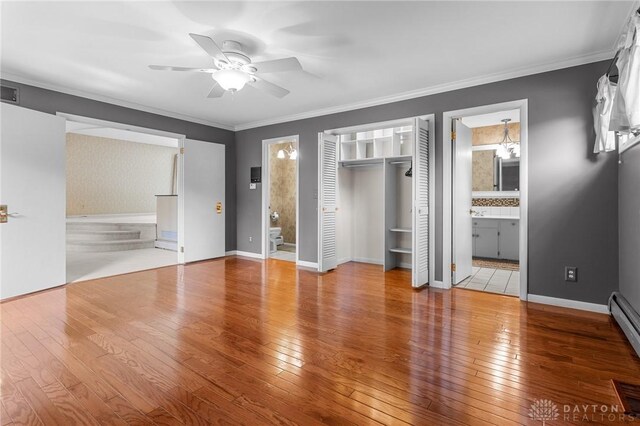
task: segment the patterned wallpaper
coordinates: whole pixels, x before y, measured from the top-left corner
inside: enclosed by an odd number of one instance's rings
[[[493,161],[495,151],[491,150],[486,150],[484,151],[473,151],[472,156],[472,166],[473,170],[472,189],[474,191],[493,191],[493,182],[494,184],[493,175],[494,171],[493,170],[494,166]]]
[[[487,150],[485,151],[474,151],[472,155],[472,167],[473,173],[472,187],[473,191],[493,191],[493,162],[494,150]],[[495,144],[502,140],[504,132],[503,124],[491,126],[472,128],[472,145],[475,146]],[[520,137],[520,123],[509,123],[509,134],[512,140],[519,141]]]
[[[490,126],[478,127],[472,129],[472,145],[476,146],[480,145],[495,144],[502,140],[504,132],[504,124]],[[520,123],[511,123],[508,125],[510,138],[514,141],[520,141]]]
[[[496,198],[472,198],[472,206],[493,207],[520,207],[519,198],[516,197],[510,198],[494,197]]]
[[[156,211],[156,194],[171,194],[172,184],[173,157],[179,151],[175,148],[69,133],[66,138],[67,208],[67,216],[80,215],[136,213],[151,213]]]
[[[277,154],[280,149],[294,148],[294,143],[284,143],[269,145],[270,200],[271,212],[276,211],[279,213],[279,220],[275,223],[270,220],[270,226],[281,226],[283,238],[286,243],[296,244],[296,161],[289,159],[287,155],[285,159],[277,159]]]

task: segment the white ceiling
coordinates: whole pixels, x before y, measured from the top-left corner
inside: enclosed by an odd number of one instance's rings
[[[154,111],[164,111],[178,117],[239,128],[332,111],[413,96],[608,58],[634,3],[629,1],[507,2],[362,2],[48,2],[1,2],[1,51],[0,64],[3,77]],[[218,43],[230,38],[244,42],[254,61],[297,56],[307,73],[297,72],[268,75],[268,79],[292,91],[288,97],[278,99],[249,87],[234,95],[216,99],[205,98],[212,86],[209,74],[151,71],[147,64],[162,64],[191,67],[209,67],[212,61],[187,34],[193,32],[210,36]]]

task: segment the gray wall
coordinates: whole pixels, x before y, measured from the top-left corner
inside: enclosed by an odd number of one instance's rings
[[[591,64],[363,109],[236,132],[237,166],[237,250],[257,253],[261,252],[261,190],[249,190],[249,168],[261,164],[261,140],[296,134],[300,134],[300,260],[317,262],[317,134],[323,130],[432,113],[436,113],[436,247],[442,247],[442,151],[441,146],[442,112],[526,98],[529,103],[529,293],[604,304],[618,282],[618,245],[617,172],[616,155],[591,155],[593,139],[591,110],[597,79],[607,69],[608,61]],[[564,265],[578,266],[579,283],[564,283]],[[442,279],[441,248],[436,255],[436,279]]]
[[[640,314],[640,191],[638,187],[640,183],[640,146],[636,146],[622,154],[622,163],[619,167],[619,218],[620,258],[620,281],[619,290],[636,311]]]
[[[235,179],[236,175],[234,167],[236,161],[235,154],[234,132],[213,127],[128,108],[49,90],[4,80],[0,80],[4,84],[20,88],[20,106],[52,114],[59,112],[74,114],[99,119],[186,135],[186,138],[224,144],[226,153],[226,218],[226,250],[234,250],[236,246],[236,188]]]

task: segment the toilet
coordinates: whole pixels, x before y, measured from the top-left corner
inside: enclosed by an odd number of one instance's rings
[[[284,242],[283,238],[281,234],[282,231],[281,227],[271,227],[269,231],[270,248],[270,252],[273,253],[277,251],[277,247],[283,244]]]

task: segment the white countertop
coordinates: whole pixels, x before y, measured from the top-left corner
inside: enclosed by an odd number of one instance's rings
[[[511,216],[489,215],[485,215],[481,216],[473,215],[472,218],[475,219],[493,219],[514,220],[519,220],[519,216]]]

